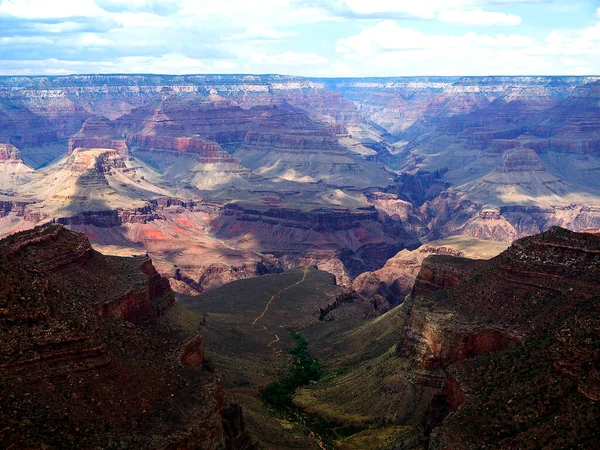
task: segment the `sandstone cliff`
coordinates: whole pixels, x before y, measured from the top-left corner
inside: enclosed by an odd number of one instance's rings
[[[412,292],[415,279],[422,268],[423,261],[430,255],[445,255],[481,259],[489,259],[496,255],[506,248],[508,244],[476,239],[465,236],[456,236],[438,241],[433,241],[423,245],[415,250],[403,250],[388,260],[382,268],[373,272],[366,272],[358,276],[352,283],[353,288],[362,295],[370,297],[376,294],[384,296],[394,305],[402,302],[406,296]]]
[[[15,146],[8,144],[0,144],[0,193],[14,193],[18,187],[31,181],[36,179],[37,175],[32,168],[23,163],[21,152]]]

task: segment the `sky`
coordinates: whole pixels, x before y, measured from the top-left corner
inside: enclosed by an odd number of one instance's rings
[[[55,75],[79,73],[158,73],[165,74],[222,73],[283,74],[322,77],[452,75],[600,75],[600,0],[170,0],[0,0],[0,75]]]

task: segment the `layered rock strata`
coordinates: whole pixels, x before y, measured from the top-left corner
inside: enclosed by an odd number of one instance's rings
[[[596,235],[570,232],[559,228],[553,228],[547,232],[517,241],[506,251],[492,260],[478,262],[446,256],[431,256],[424,261],[409,302],[408,320],[398,351],[413,361],[422,373],[419,378],[426,384],[434,377],[444,376],[439,386],[444,387],[436,401],[444,401],[454,409],[459,408],[442,422],[447,413],[437,418],[430,415],[429,428],[442,427],[432,433],[432,448],[467,448],[484,443],[494,448],[535,442],[535,437],[546,429],[542,418],[551,415],[558,430],[548,431],[548,445],[557,446],[562,439],[571,442],[586,442],[590,438],[588,424],[580,437],[571,434],[572,423],[568,419],[572,407],[582,408],[582,415],[598,420],[593,401],[596,395],[588,380],[598,376],[593,368],[583,378],[578,355],[589,354],[590,348],[585,333],[572,330],[587,311],[598,307],[597,274],[600,263],[600,242]],[[529,399],[538,397],[551,387],[556,390],[557,400],[548,404],[530,404]],[[529,410],[530,415],[517,419],[523,424],[519,429],[508,429],[509,416]],[[509,402],[496,405],[500,412],[495,422],[486,422],[492,413],[484,409],[499,399]],[[532,376],[537,384],[524,383],[517,377]],[[578,392],[571,400],[564,397],[572,388]],[[597,326],[596,320],[587,324],[588,333]],[[481,434],[468,434],[477,426],[481,427]],[[474,422],[461,430],[469,419]]]
[[[158,275],[148,258],[107,257],[93,250],[85,236],[71,232],[60,226],[48,226],[19,233],[0,241],[1,300],[0,311],[2,356],[0,360],[0,399],[3,406],[0,416],[4,425],[0,433],[0,443],[7,447],[105,448],[106,442],[117,441],[126,447],[161,448],[253,448],[243,429],[243,420],[239,408],[225,406],[220,378],[203,368],[201,342],[199,338],[173,335],[164,330],[166,323],[157,321],[173,303],[174,295],[165,279]],[[183,348],[183,357],[178,357],[178,348]]]

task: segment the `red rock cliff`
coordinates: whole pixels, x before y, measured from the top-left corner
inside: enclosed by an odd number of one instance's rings
[[[117,441],[127,448],[253,448],[244,430],[240,409],[224,406],[221,378],[203,369],[203,351],[200,338],[183,334],[178,337],[168,331],[172,326],[164,312],[173,302],[173,294],[166,280],[158,275],[148,258],[120,258],[103,256],[92,249],[86,237],[56,225],[21,232],[0,241],[0,400],[3,406],[0,410],[0,442],[3,447],[32,448],[43,446],[58,448],[100,448],[110,441]],[[177,354],[182,347],[184,356],[181,361]],[[153,324],[152,328],[133,325]]]

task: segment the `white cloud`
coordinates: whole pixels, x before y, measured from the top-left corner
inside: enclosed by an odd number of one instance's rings
[[[34,23],[34,28],[42,34],[68,34],[80,32],[85,30],[89,27],[87,24],[69,20],[68,20],[57,23]]]
[[[370,18],[375,19],[387,18],[391,19],[406,18],[434,19],[438,11],[449,8],[456,8],[458,9],[476,4],[476,0],[367,0],[312,0],[312,2],[333,15],[355,18]]]
[[[253,54],[250,59],[252,63],[260,65],[298,66],[309,65],[325,64],[329,61],[327,59],[314,53],[307,53],[286,52],[274,55],[260,54]]]
[[[497,12],[491,12],[477,9],[475,10],[449,10],[441,11],[438,16],[440,21],[454,24],[472,26],[515,26],[521,24],[521,18],[519,15]]]
[[[352,66],[358,76],[391,75],[487,75],[542,74],[591,74],[595,65],[597,72],[600,53],[600,23],[578,32],[566,34],[555,31],[544,40],[538,40],[528,36],[515,34],[508,35],[502,34],[490,35],[471,32],[460,35],[426,34],[418,30],[402,27],[393,21],[382,21],[353,36],[338,40],[336,50],[347,61],[357,61]]]
[[[584,29],[573,32],[561,32],[556,30],[551,32],[545,40],[536,47],[537,52],[548,55],[561,55],[567,57],[583,57],[588,59],[588,63],[595,63],[598,72],[600,72],[598,65],[600,58],[600,21],[594,25]]]
[[[213,61],[190,58],[180,54],[173,53],[160,56],[147,56],[121,57],[111,61],[70,61],[51,58],[43,60],[13,61],[3,61],[0,67],[0,74],[6,75],[27,74],[56,74],[95,73],[141,73],[174,74],[206,73],[211,71],[211,67],[216,67],[218,62],[222,65],[223,61]]]
[[[435,12],[448,3],[447,2],[426,0],[416,1],[390,0],[371,0],[367,1],[361,0],[345,0],[345,5],[349,10],[358,15],[370,16],[383,13],[399,13],[411,17],[426,18],[431,19],[435,17]],[[460,1],[455,3],[465,3]]]
[[[175,22],[170,18],[146,12],[122,12],[124,13],[113,14],[112,17],[122,26],[127,29],[143,28],[150,29],[154,31],[166,28],[175,28],[176,26]]]
[[[96,34],[90,33],[84,33],[76,40],[75,44],[76,46],[87,47],[101,47],[110,46],[116,44],[110,39],[104,38]]]
[[[208,66],[205,61],[193,58],[190,58],[180,54],[172,53],[158,57],[154,56],[140,56],[120,58],[115,64],[119,71],[137,73],[181,74],[190,73],[201,73],[207,70]]]
[[[489,0],[332,0],[303,0],[316,4],[333,16],[339,16],[351,19],[374,19],[383,20],[416,19],[438,20],[449,23],[474,26],[513,26],[521,23],[521,19],[517,14],[487,11],[482,8],[489,6],[504,6],[521,3],[531,3],[531,0],[496,2]]]
[[[218,69],[223,69],[230,70],[237,69],[238,65],[235,62],[226,60],[218,60],[213,63],[213,66]]]
[[[344,39],[338,40],[336,49],[338,53],[346,54],[352,57],[362,57],[388,50],[399,50],[418,49],[430,45],[428,36],[421,32],[410,28],[401,28],[393,21],[382,21],[373,27],[364,29],[357,35]]]
[[[148,12],[165,15],[175,12],[180,8],[180,2],[177,0],[94,0],[97,5],[107,11],[114,12],[133,11]]]
[[[509,35],[499,34],[495,36],[479,35],[474,32],[469,32],[461,36],[445,35],[429,35],[415,29],[401,27],[394,21],[382,21],[372,27],[365,29],[357,35],[344,39],[338,40],[336,49],[338,53],[344,54],[350,58],[359,58],[378,53],[397,51],[412,51],[453,49],[462,49],[467,50],[474,47],[489,48],[514,48],[525,47],[533,44],[534,40],[526,36],[518,35]]]
[[[97,17],[103,15],[104,11],[95,4],[93,0],[64,0],[60,1],[38,0],[4,0],[0,2],[0,15],[6,15],[14,17],[30,19],[51,19],[75,17]]]
[[[584,61],[568,57],[563,62],[565,69],[564,73],[567,75],[571,74],[584,75],[593,75],[593,70],[590,66],[587,61]]]
[[[220,20],[229,26],[242,29],[255,27],[268,26],[280,28],[286,26],[314,23],[325,20],[331,20],[330,16],[326,15],[321,9],[296,3],[295,0],[261,0],[257,3],[246,0],[228,0],[224,1],[208,0],[181,0],[180,5],[179,17],[189,17],[195,22],[201,21],[210,24]]]
[[[269,26],[264,26],[256,27],[247,28],[246,32],[235,34],[229,37],[225,37],[224,40],[243,40],[266,41],[277,41],[289,37],[297,36],[298,32],[284,31],[277,30]]]
[[[0,45],[34,44],[35,45],[49,45],[53,44],[53,40],[43,36],[16,36],[12,37],[4,37],[0,38]]]
[[[92,62],[70,61],[61,60],[54,58],[49,58],[42,60],[4,60],[0,66],[0,74],[5,75],[17,75],[21,74],[28,75],[37,75],[41,74],[52,75],[62,75],[78,73],[110,73],[115,72],[115,66],[113,62]]]

